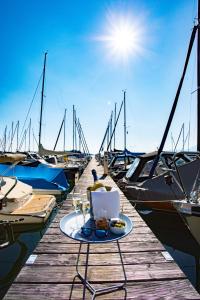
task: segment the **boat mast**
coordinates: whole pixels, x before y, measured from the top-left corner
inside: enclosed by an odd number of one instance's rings
[[[74,149],[74,135],[75,125],[75,121],[74,108],[74,104],[73,106],[73,151]]]
[[[63,119],[62,120],[60,128],[58,134],[56,141],[54,146],[53,151],[55,150],[60,136],[62,130],[63,124],[65,127],[65,122],[66,110],[65,110]]]
[[[17,137],[16,150],[17,152],[19,149],[19,121],[18,119],[17,126]]]
[[[44,92],[44,88],[45,76],[46,64],[46,60],[47,52],[45,52],[44,62],[43,71],[42,87],[41,96],[41,104],[40,117],[39,132],[39,150],[40,152],[41,141],[41,137],[42,121],[43,108]]]
[[[112,129],[113,115],[113,111],[111,112],[110,123],[110,138],[112,134]],[[112,141],[111,139],[110,148],[110,153],[112,150]]]
[[[155,158],[149,174],[149,177],[152,178],[154,174],[154,172],[158,163],[160,154],[163,150],[168,134],[174,115],[178,101],[179,97],[182,87],[186,72],[188,66],[189,60],[194,42],[196,34],[198,27],[196,24],[193,28],[191,35],[189,44],[186,57],[184,66],[182,74],[178,87],[176,94],[171,110],[166,127],[162,138],[160,146],[158,150],[156,158]]]
[[[199,28],[200,20],[200,0],[198,0],[198,14],[197,27],[198,25],[197,32],[197,151],[200,151],[200,32]]]
[[[13,121],[12,120],[11,133],[11,144],[10,142],[11,151],[12,153],[12,147],[13,137],[13,133],[14,127],[13,129],[14,125]]]
[[[77,120],[76,113],[76,108],[74,111],[74,136],[75,146],[75,150],[77,150],[77,139],[76,124]]]
[[[114,116],[114,125],[115,127],[116,119],[116,115],[117,103],[115,102]],[[115,150],[115,130],[114,132],[114,152]]]
[[[29,142],[28,151],[30,151],[31,137],[31,119],[30,117],[29,128]]]
[[[4,131],[4,147],[3,151],[5,152],[6,151],[7,137],[7,124]]]
[[[66,127],[66,110],[65,108],[64,117],[64,138],[63,151],[65,151],[65,141]]]
[[[113,111],[111,112],[110,125],[110,137],[112,134],[112,130],[113,116]],[[112,150],[112,141],[111,139],[110,148],[110,153]]]
[[[123,91],[124,95],[124,151],[126,151],[126,91]]]
[[[108,151],[110,144],[115,133],[116,127],[120,116],[121,112],[124,102],[124,100],[122,100],[120,108],[116,121],[114,125],[114,128],[112,132],[112,135],[111,135],[109,143],[107,147],[107,151]],[[109,129],[109,124],[108,127]]]

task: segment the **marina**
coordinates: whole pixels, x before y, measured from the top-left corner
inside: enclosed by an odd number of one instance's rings
[[[159,299],[167,297],[169,288],[171,297],[185,299],[199,299],[199,295],[192,286],[187,278],[174,261],[167,261],[164,257],[162,253],[167,251],[165,249],[152,232],[146,225],[124,195],[120,191],[121,204],[123,208],[123,212],[129,216],[133,222],[133,230],[129,235],[120,241],[120,245],[124,261],[125,269],[127,277],[127,298],[125,298],[124,291],[118,291],[113,294],[98,296],[99,299],[141,299]],[[69,299],[75,272],[76,259],[78,253],[79,243],[68,238],[61,233],[59,226],[59,222],[63,216],[72,211],[72,201],[67,199],[33,253],[37,258],[33,264],[24,266],[3,299],[64,299]],[[115,243],[100,245],[91,245],[89,265],[89,280],[98,287],[121,282],[122,271],[117,251],[117,247]],[[100,176],[103,174],[103,168],[92,159],[80,179],[76,187],[76,191],[84,191],[86,187],[92,184],[91,170],[95,168]],[[82,286],[77,281],[74,286],[73,295],[72,299],[82,299]],[[103,181],[106,185],[110,185],[117,188],[115,184],[108,175]],[[81,270],[84,266],[84,257],[86,253],[85,246],[81,252]],[[86,299],[90,299],[90,295],[88,291]]]
[[[200,299],[200,0],[165,1],[153,0],[120,1],[112,0],[84,0],[51,2],[23,1],[17,3],[8,1],[1,4],[0,21],[2,32],[2,46],[0,50],[1,71],[0,100],[1,113],[0,132],[0,299],[10,300],[27,299],[69,299],[86,300],[99,298],[103,300],[160,299]]]

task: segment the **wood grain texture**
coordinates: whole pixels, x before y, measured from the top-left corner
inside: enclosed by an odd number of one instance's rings
[[[180,299],[178,300],[191,299],[200,299],[199,295],[194,291],[193,287],[189,284],[187,280],[175,280],[171,281],[164,281],[139,282],[133,282],[127,285],[127,295],[126,300],[131,300],[135,299],[140,300],[159,300],[164,299],[169,300]],[[16,284],[14,283],[10,289],[9,292],[4,299],[7,300],[21,299],[26,300],[39,300],[37,299],[45,300],[56,299],[65,300],[69,299],[69,297],[72,286],[71,284]],[[99,300],[121,300],[125,299],[123,291],[118,291],[113,293],[96,297]],[[73,289],[72,299],[77,300],[81,300],[82,290],[82,285],[76,284]],[[87,300],[91,300],[91,295],[87,292]],[[94,287],[99,288],[103,286],[98,284]],[[21,298],[18,296],[15,295],[20,295]]]
[[[128,280],[126,300],[135,299],[200,299],[200,295],[196,291],[187,279],[175,262],[167,262],[164,258],[161,252],[165,250],[162,244],[158,240],[120,190],[120,202],[124,213],[128,215],[134,223],[134,229],[128,236],[120,240],[120,246]],[[71,291],[73,278],[76,273],[75,266],[79,247],[79,243],[63,235],[59,228],[60,219],[65,215],[72,211],[72,199],[67,199],[63,204],[47,231],[34,251],[37,256],[35,263],[29,266],[24,266],[7,293],[4,299],[16,300],[21,299],[25,300],[68,299]],[[88,273],[89,278],[96,287],[109,286],[115,283],[123,282],[122,273],[122,268],[116,243],[91,245],[90,250]],[[88,165],[83,174],[77,183],[76,190],[85,193],[86,187],[92,184],[91,169],[96,168],[98,175],[103,173],[102,167],[97,165],[94,158]],[[125,295],[124,291],[118,291],[107,295],[97,296],[101,300],[120,300],[125,299]],[[82,299],[82,286],[77,279],[74,286],[72,299]],[[80,260],[80,271],[84,271],[86,247],[87,246],[83,245]],[[105,185],[110,185],[118,189],[114,181],[108,175],[104,181]],[[91,299],[91,295],[87,292],[87,299]]]
[[[34,283],[68,283],[72,282],[72,280],[76,273],[75,266],[53,266],[49,267],[49,265],[35,265],[34,267],[26,266],[21,270],[20,274],[16,278],[15,282]],[[186,278],[178,266],[174,263],[158,263],[156,264],[149,264],[125,265],[125,268],[128,281],[154,280],[169,279]],[[101,283],[104,282],[119,282],[123,281],[123,277],[122,268],[120,265],[110,266],[95,266],[88,267],[88,277],[91,282]],[[80,269],[83,275],[84,269],[85,268],[81,266]]]

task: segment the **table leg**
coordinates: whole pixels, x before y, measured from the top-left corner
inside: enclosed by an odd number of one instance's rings
[[[124,278],[124,282],[121,284],[103,288],[96,289],[88,282],[87,277],[88,271],[89,253],[90,249],[90,245],[88,242],[87,246],[86,253],[85,267],[84,278],[81,274],[78,269],[80,256],[82,245],[84,243],[80,243],[78,255],[76,265],[76,270],[77,274],[74,279],[74,281],[77,276],[80,279],[83,285],[83,295],[82,300],[85,300],[86,289],[88,289],[92,295],[92,299],[94,299],[97,295],[109,293],[115,290],[123,289],[125,292],[125,296],[127,292],[126,289],[126,287],[127,279],[121,251],[119,241],[115,241],[117,242],[118,252],[120,257],[121,265],[123,270]]]
[[[87,246],[86,259],[85,270],[84,281],[83,296],[83,300],[85,300],[85,295],[87,284],[88,283],[87,280],[87,273],[88,267],[89,253],[90,244],[88,242]]]
[[[79,264],[80,252],[81,252],[82,244],[83,243],[80,243],[79,248],[79,250],[76,262],[76,271],[78,275],[80,275],[79,272],[78,268]]]
[[[117,240],[118,251],[120,256],[121,263],[124,275],[124,286],[126,286],[127,280],[127,278],[124,265],[123,260],[123,259],[120,247],[119,241]]]

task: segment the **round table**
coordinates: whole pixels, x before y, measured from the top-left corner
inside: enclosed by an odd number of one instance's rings
[[[91,220],[89,214],[87,214],[84,221],[82,213],[78,212],[73,212],[63,217],[60,222],[60,228],[63,234],[75,240],[80,242],[79,250],[76,265],[76,271],[77,273],[74,278],[70,296],[69,300],[71,299],[73,287],[76,278],[78,277],[82,283],[84,287],[83,288],[83,300],[85,299],[86,287],[90,291],[92,295],[93,300],[97,294],[108,293],[115,291],[119,289],[124,289],[126,293],[126,282],[127,280],[121,252],[120,247],[119,240],[128,235],[132,231],[133,227],[133,223],[128,216],[120,213],[119,218],[126,222],[126,228],[124,233],[120,235],[113,234],[109,229],[108,232],[108,236],[101,238],[96,236],[93,230],[91,235],[87,237],[81,234],[81,227],[83,226],[91,228],[95,227],[94,220]],[[87,279],[88,263],[89,258],[90,244],[97,244],[110,243],[112,242],[116,242],[118,247],[118,251],[120,258],[124,276],[124,282],[121,284],[108,287],[100,289],[95,289],[90,283]],[[86,258],[85,271],[84,278],[80,273],[78,268],[79,266],[79,260],[80,256],[81,248],[83,244],[87,244]]]

